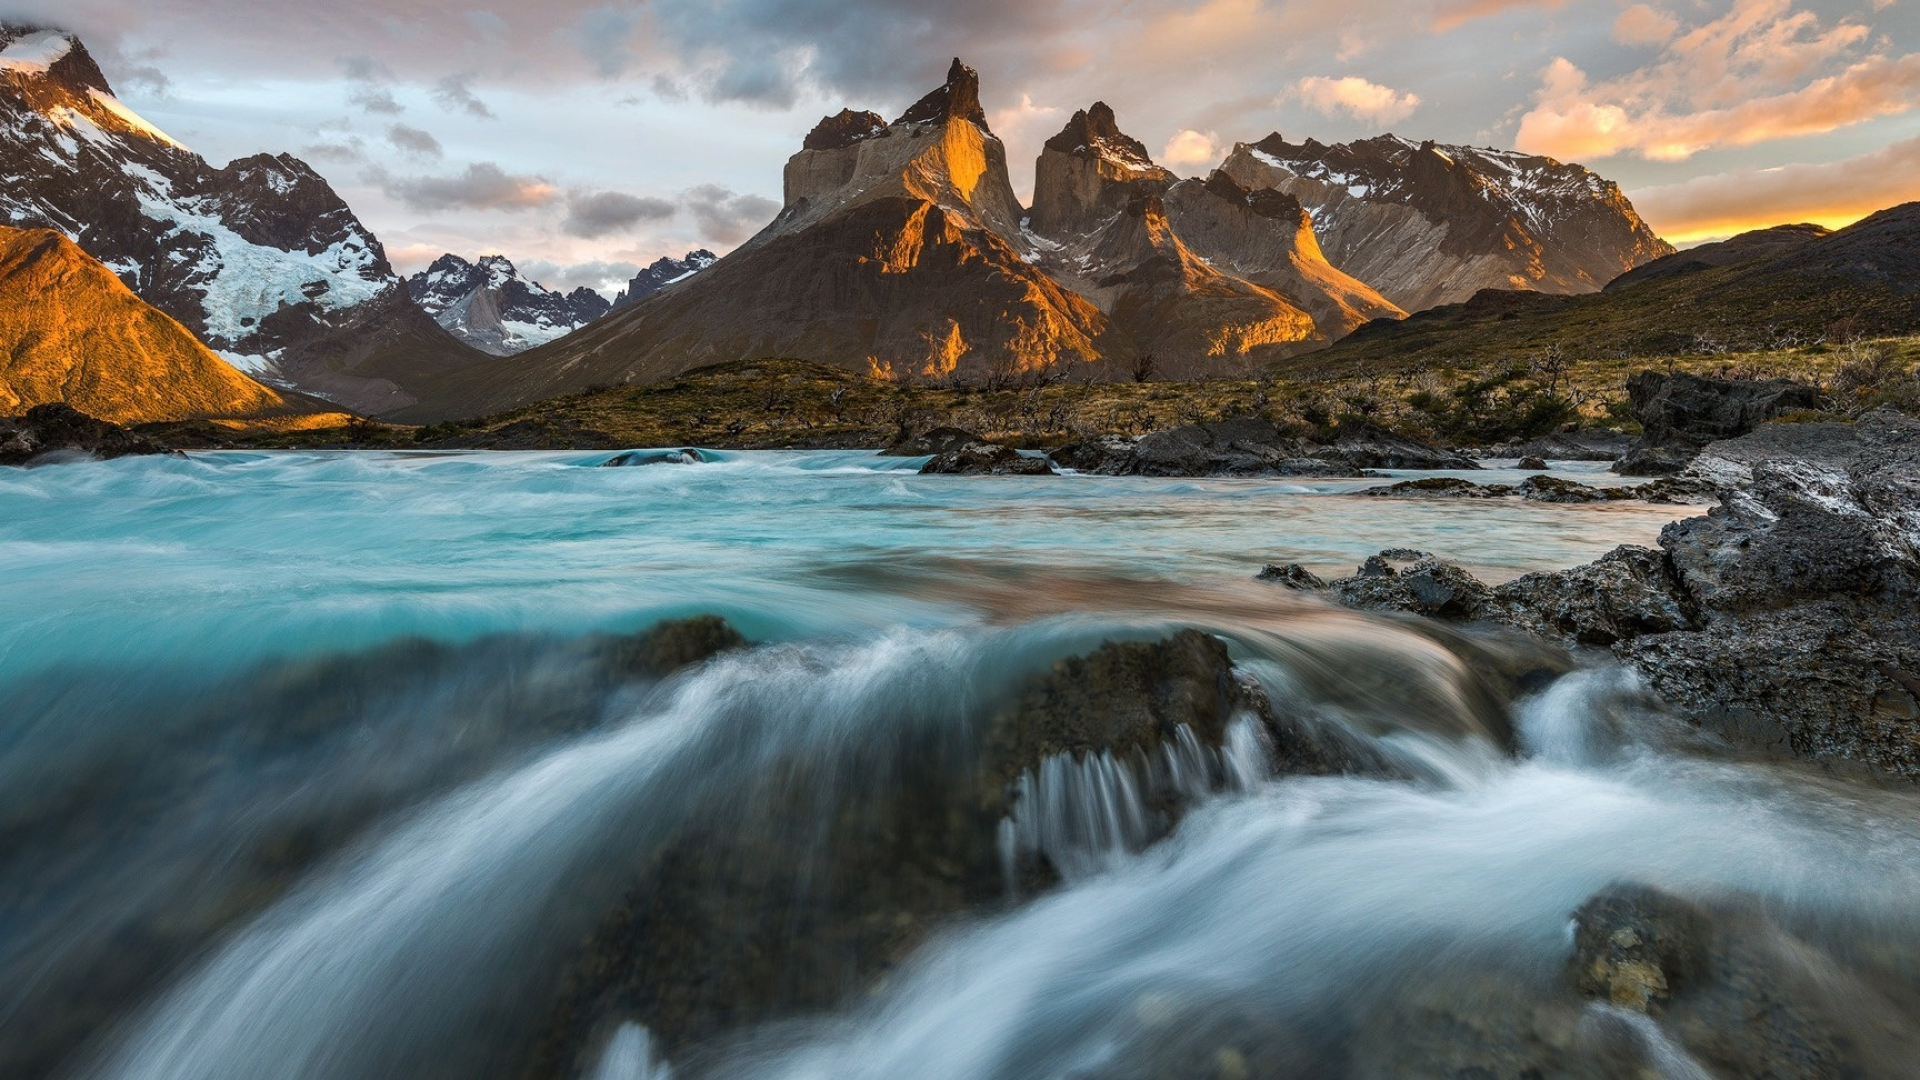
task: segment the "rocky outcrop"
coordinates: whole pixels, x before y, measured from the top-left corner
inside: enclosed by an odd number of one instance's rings
[[[977,717],[979,745],[963,751],[947,739],[896,739],[867,749],[854,772],[820,776],[803,761],[789,762],[764,783],[733,791],[645,861],[644,883],[602,921],[575,959],[529,1077],[571,1076],[615,1021],[642,1022],[673,1054],[721,1032],[839,1004],[888,972],[947,917],[1003,900],[1010,886],[1037,891],[1059,880],[1062,848],[1002,846],[1003,827],[1018,836],[1040,784],[1083,768],[1127,770],[1145,799],[1136,844],[1166,833],[1194,793],[1227,781],[1224,774],[1208,779],[1208,764],[1235,719],[1252,716],[1275,732],[1275,767],[1301,773],[1339,772],[1357,759],[1337,740],[1269,718],[1262,698],[1236,675],[1225,645],[1210,635],[1186,629],[1157,642],[1108,642],[1084,655],[1066,657],[1024,679]],[[1151,765],[1180,746],[1200,753],[1198,789]],[[1015,855],[1015,882],[1007,881],[1007,855]]]
[[[458,339],[492,356],[508,356],[555,340],[606,314],[612,306],[603,296],[583,286],[568,294],[557,293],[522,277],[509,259],[496,255],[483,257],[476,263],[448,253],[435,261],[429,268],[408,279],[408,291],[418,305]]]
[[[134,295],[112,272],[56,231],[0,228],[0,416],[58,402],[107,421],[133,423],[213,418],[258,420],[320,411],[308,403],[287,397],[245,375],[203,346],[185,327]]]
[[[95,459],[174,453],[171,449],[115,424],[86,415],[63,403],[37,405],[19,417],[0,417],[0,466],[21,466],[45,460],[55,460],[64,455]]]
[[[1618,187],[1580,166],[1509,151],[1413,142],[1390,135],[1346,144],[1289,143],[1277,134],[1253,144],[1238,144],[1220,168],[1241,186],[1253,190],[1272,188],[1296,197],[1312,216],[1321,247],[1333,265],[1373,287],[1407,312],[1464,301],[1483,289],[1527,289],[1553,293],[1593,292],[1631,268],[1674,251],[1642,222]]]
[[[0,178],[0,222],[60,231],[115,273],[130,289],[252,375],[330,398],[355,411],[377,413],[414,403],[413,374],[456,368],[478,355],[449,337],[413,306],[378,241],[316,171],[291,155],[253,155],[217,168],[121,104],[80,40],[63,32],[13,27],[0,31],[0,50],[25,49],[48,63],[0,65],[0,157],[8,162],[8,174]]]
[[[1088,109],[1076,112],[1063,129],[1046,142],[1036,164],[1034,200],[1027,224],[1036,234],[1063,242],[1089,235],[1138,198],[1163,194],[1178,178],[1152,161],[1144,145],[1120,131],[1113,110],[1103,102],[1096,102]]]
[[[1623,475],[1668,475],[1680,471],[1698,450],[1711,442],[1745,435],[1766,420],[1794,410],[1819,408],[1824,398],[1818,388],[1788,380],[1751,381],[1711,378],[1684,373],[1664,374],[1648,371],[1630,376],[1627,386],[1633,417],[1642,424],[1643,434],[1613,468]]]
[[[1920,479],[1920,423],[1883,409],[1852,425],[1774,425],[1705,449],[1681,479],[1718,490],[1721,502],[1705,516],[1678,521],[1662,531],[1659,550],[1627,547],[1575,570],[1527,575],[1483,594],[1434,567],[1461,599],[1419,595],[1403,584],[1407,573],[1383,561],[1330,586],[1333,597],[1356,606],[1503,623],[1576,644],[1605,648],[1641,672],[1650,687],[1689,720],[1739,746],[1920,781]],[[1775,457],[1783,444],[1796,447],[1801,456]]]
[[[1053,475],[1055,470],[1051,462],[1044,457],[1028,457],[1012,447],[971,441],[959,447],[938,452],[919,469],[920,475]]]
[[[1285,436],[1271,422],[1253,417],[1171,429],[1132,439],[1121,436],[1101,436],[1052,451],[1053,460],[1076,471],[1104,475],[1179,476],[1244,476],[1361,477],[1378,468],[1479,469],[1479,464],[1461,455],[1371,427],[1342,430],[1330,444]]]

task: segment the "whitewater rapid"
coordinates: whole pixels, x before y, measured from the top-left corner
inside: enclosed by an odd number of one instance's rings
[[[1367,775],[1286,775],[1252,715],[1237,717],[1217,748],[1184,731],[1149,754],[1054,755],[1019,776],[997,835],[1006,888],[939,923],[896,967],[832,1005],[674,1048],[633,1015],[592,1027],[561,1071],[606,1080],[700,1076],[929,1078],[1403,1076],[1406,1020],[1442,999],[1497,1015],[1552,998],[1569,958],[1571,912],[1623,880],[1706,902],[1736,899],[1810,941],[1843,943],[1849,956],[1906,956],[1920,939],[1920,804],[1908,793],[1850,786],[1795,767],[1737,757],[1667,716],[1628,674],[1593,660],[1505,704],[1488,689],[1504,678],[1416,625],[1343,612],[1251,579],[1262,563],[1294,561],[1338,573],[1385,546],[1427,549],[1495,577],[1583,562],[1623,542],[1648,543],[1674,507],[1357,501],[1344,483],[917,477],[908,463],[834,452],[708,455],[711,459],[602,470],[607,455],[248,455],[86,465],[0,474],[0,581],[11,601],[0,652],[0,1044],[21,1075],[116,1080],[338,1080],[520,1076],[576,951],[609,911],[663,889],[644,856],[688,829],[766,828],[765,809],[798,790],[823,823],[779,822],[770,832],[805,874],[832,872],[827,818],[932,769],[967,771],[986,752],[988,718],[1032,681],[1109,641],[1150,642],[1188,626],[1225,640],[1250,699],[1357,745],[1380,767]],[[602,644],[668,617],[720,613],[756,644],[663,680],[607,677]],[[1632,1044],[1654,1076],[1688,1080],[1714,1075],[1648,1018],[1598,1004],[1568,1014],[1555,1036],[1572,1046]],[[1038,857],[1058,872],[1039,888],[1019,868]],[[1169,833],[1167,792],[1185,807]]]

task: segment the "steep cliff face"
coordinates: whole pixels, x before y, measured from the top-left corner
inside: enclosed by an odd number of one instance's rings
[[[205,418],[260,419],[313,411],[239,372],[200,343],[184,326],[135,296],[111,271],[55,230],[0,228],[0,415],[18,415],[39,404],[64,403],[100,419],[122,424]]]
[[[1389,135],[1348,144],[1288,143],[1276,133],[1255,144],[1238,144],[1221,169],[1241,186],[1253,190],[1271,188],[1293,195],[1308,211],[1326,258],[1340,270],[1373,286],[1390,301],[1408,311],[1462,301],[1484,288],[1523,289],[1562,294],[1595,291],[1627,270],[1673,251],[1643,223],[1617,186],[1582,167],[1515,152],[1412,142]]]
[[[1034,233],[1060,241],[1092,234],[1139,197],[1162,193],[1178,178],[1153,163],[1144,145],[1120,131],[1113,110],[1103,102],[1095,102],[1089,109],[1076,112],[1062,131],[1047,141],[1037,161],[1034,199],[1029,224]]]
[[[1151,352],[1167,373],[1196,374],[1220,360],[1270,356],[1335,339],[1372,318],[1397,317],[1403,313],[1367,286],[1335,270],[1323,259],[1306,215],[1296,200],[1274,191],[1247,192],[1219,173],[1209,182],[1181,181],[1153,163],[1142,143],[1123,134],[1110,107],[1097,103],[1078,113],[1046,145],[1036,163],[1035,202],[1028,222],[1043,267],[1111,313],[1133,313],[1115,320],[1140,350]],[[1128,293],[1121,280],[1147,291]]]
[[[370,339],[393,338],[388,321],[417,322],[406,293],[378,241],[316,171],[290,155],[256,155],[216,168],[120,103],[80,40],[55,30],[0,27],[0,224],[57,229],[110,268],[132,291],[177,320],[238,367],[270,381],[325,394],[360,412],[415,400],[391,378],[402,367],[458,365],[477,356],[445,335],[413,337],[414,354],[402,358],[369,351],[354,371],[326,366],[310,346],[342,333],[363,332]]]
[[[1217,169],[1207,180],[1184,180],[1170,188],[1164,196],[1170,221],[1189,249],[1215,267],[1288,298],[1311,314],[1321,336],[1334,341],[1373,319],[1405,317],[1405,312],[1367,284],[1335,268],[1322,254],[1308,214],[1295,198],[1273,189],[1248,191]]]
[[[1325,343],[1310,315],[1279,293],[1218,270],[1187,247],[1169,220],[1166,205],[1158,194],[1138,195],[1093,234],[1046,263],[1055,275],[1106,313],[1131,356],[1152,356],[1157,374],[1179,378],[1235,373]]]
[[[875,127],[872,113],[845,113],[823,120],[784,168],[785,207],[777,218],[753,243],[806,230],[845,209],[869,202],[900,198],[930,203],[958,212],[1020,250],[1027,248],[1020,228],[1024,213],[1011,188],[1004,145],[989,129],[979,102],[977,73],[955,59],[945,84],[925,96],[890,125]]]

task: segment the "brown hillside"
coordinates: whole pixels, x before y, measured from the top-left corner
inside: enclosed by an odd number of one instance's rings
[[[62,402],[93,416],[119,423],[206,418],[251,420],[313,411],[250,378],[212,353],[179,323],[134,295],[113,273],[58,232],[0,227],[0,414],[17,414],[37,405]]]

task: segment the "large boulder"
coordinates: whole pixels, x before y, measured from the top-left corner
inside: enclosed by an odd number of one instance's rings
[[[1913,1062],[1920,1059],[1920,988],[1909,973],[1898,973],[1913,957],[1887,957],[1879,964],[1865,958],[1854,927],[1822,928],[1830,942],[1801,936],[1773,920],[1755,903],[1735,898],[1696,903],[1644,885],[1621,883],[1601,891],[1573,914],[1574,938],[1567,979],[1578,994],[1628,1013],[1643,1013],[1706,1074],[1726,1080],[1891,1080],[1912,1075]]]
[[[0,466],[25,465],[52,455],[70,454],[76,457],[107,459],[125,456],[166,454],[175,452],[168,447],[113,423],[97,419],[62,403],[50,403],[31,408],[24,416],[0,419]]]
[[[1455,451],[1443,449],[1393,433],[1375,425],[1343,425],[1333,444],[1314,451],[1311,456],[1319,460],[1333,462],[1356,470],[1372,469],[1479,470],[1479,462]]]
[[[1631,376],[1627,385],[1632,413],[1644,432],[1614,469],[1626,475],[1663,475],[1678,471],[1700,449],[1710,443],[1747,434],[1766,420],[1792,411],[1819,408],[1824,398],[1817,387],[1784,379],[1761,381],[1717,379],[1684,373],[1664,374],[1648,371]]]
[[[656,851],[640,853],[632,891],[604,915],[575,957],[525,1076],[580,1076],[580,1061],[620,1022],[642,1022],[673,1055],[730,1030],[834,1006],[875,983],[949,918],[1003,900],[1010,886],[1031,892],[1058,882],[1065,856],[1033,818],[1065,805],[1075,821],[1110,808],[1130,813],[1132,843],[1150,842],[1173,826],[1195,791],[1226,782],[1221,749],[1231,723],[1244,716],[1265,727],[1273,768],[1319,774],[1366,766],[1364,760],[1324,733],[1277,718],[1255,686],[1237,674],[1224,643],[1205,633],[1185,629],[1158,641],[1110,642],[1034,673],[980,711],[971,730],[877,740],[772,763],[765,773],[685,817],[689,823]],[[1100,793],[1046,786],[1089,770],[1126,770],[1145,805],[1107,807],[1084,802]],[[1200,754],[1201,775],[1156,766],[1178,752],[1189,767]],[[1008,851],[1001,838],[1037,833],[1043,843]]]
[[[938,453],[922,466],[919,472],[923,475],[973,475],[1020,476],[1053,475],[1056,471],[1048,458],[1028,457],[1012,447],[971,441],[959,448]]]
[[[1570,570],[1527,574],[1492,590],[1499,621],[1545,636],[1583,645],[1603,647],[1640,636],[1692,629],[1696,623],[1661,551],[1623,545],[1591,564]]]
[[[894,457],[913,457],[935,455],[961,450],[971,445],[984,443],[980,437],[963,429],[947,426],[940,426],[903,438],[881,452],[881,456]]]

